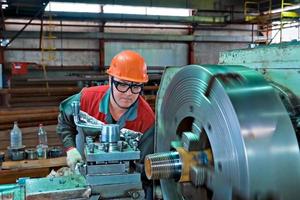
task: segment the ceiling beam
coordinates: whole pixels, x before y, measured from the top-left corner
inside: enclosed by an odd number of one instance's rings
[[[58,39],[101,39],[115,41],[142,41],[165,42],[225,42],[236,43],[234,42],[241,43],[249,43],[253,40],[251,36],[235,36],[213,35],[186,35],[164,34],[148,34],[116,33],[110,33],[88,32],[90,33],[84,32],[75,32],[77,33],[67,32],[62,33],[60,32],[53,32],[52,34]],[[18,37],[24,39],[34,39],[39,38],[39,31],[25,31]],[[5,31],[4,34],[5,37],[8,38],[14,35],[16,33],[13,31]],[[263,39],[257,37],[256,39]]]
[[[214,1],[212,0],[200,1],[202,0],[63,0],[63,2],[70,2],[83,3],[104,4],[118,5],[137,6],[142,6],[161,7],[184,8],[201,9],[213,9],[214,3]],[[50,0],[53,1],[62,2],[62,0]]]
[[[230,16],[225,14],[217,16],[190,16],[186,17],[172,16],[166,16],[148,15],[144,15],[122,14],[118,14],[96,13],[79,13],[59,12],[51,12],[53,19],[60,20],[82,20],[101,21],[110,22],[108,21],[127,22],[143,22],[160,23],[164,22],[169,23],[182,24],[186,24],[209,23],[225,23],[230,21]]]

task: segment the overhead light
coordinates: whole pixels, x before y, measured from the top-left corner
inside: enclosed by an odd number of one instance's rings
[[[274,13],[272,14],[277,13],[283,12],[299,9],[300,8],[300,4],[294,4],[296,5],[289,6],[283,7],[285,8],[280,8],[272,10],[271,13]],[[265,14],[268,14],[268,12],[265,12]]]
[[[117,14],[131,14],[142,15],[146,13],[146,11],[145,7],[139,6],[132,6],[114,5],[103,5],[103,11],[104,13]]]
[[[2,9],[6,9],[8,6],[8,4],[2,4]]]
[[[99,13],[104,12],[102,13],[119,14],[124,14],[145,15],[149,15],[170,16],[191,16],[192,10],[193,9],[174,8],[156,7],[134,6],[117,5],[113,5],[105,4],[107,5],[95,4],[78,3],[58,2],[52,2],[50,1],[46,7],[44,11],[66,12],[78,12],[95,13]]]
[[[192,9],[175,8],[155,7],[135,6],[114,5],[113,5],[104,5],[103,8],[103,12],[106,13],[125,14],[145,15],[150,15],[169,16],[190,16],[192,12],[191,13]]]
[[[0,40],[0,46],[6,46],[9,42],[11,40],[2,38]]]
[[[180,16],[184,17],[191,16],[192,12],[192,9],[176,8],[171,8],[153,7],[147,7],[147,15],[152,15],[169,16]]]
[[[49,2],[45,9],[45,11],[49,11],[66,12],[82,12],[93,13],[97,13],[101,12],[100,6],[102,5],[98,4],[75,3],[57,2]]]

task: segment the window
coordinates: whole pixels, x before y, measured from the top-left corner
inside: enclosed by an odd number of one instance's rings
[[[118,14],[126,14],[145,15],[149,15],[170,16],[180,16],[184,17],[187,16],[191,16],[192,12],[192,9],[174,8],[151,7],[137,6],[112,5],[91,4],[79,3],[75,3],[55,2],[49,2],[45,9],[45,11],[68,12],[80,12],[97,13],[101,13],[101,6],[103,6],[103,13]]]

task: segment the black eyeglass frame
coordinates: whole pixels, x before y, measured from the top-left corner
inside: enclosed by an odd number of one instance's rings
[[[144,84],[137,84],[130,82],[132,83],[126,83],[114,80],[114,77],[111,78],[112,85],[114,85],[117,90],[122,93],[126,93],[130,88],[131,92],[131,93],[136,94],[140,94],[143,90]],[[127,89],[123,91],[118,88],[118,85],[122,85],[120,84],[125,85],[129,87]],[[132,88],[134,87],[139,87],[142,89],[138,92],[134,92]]]

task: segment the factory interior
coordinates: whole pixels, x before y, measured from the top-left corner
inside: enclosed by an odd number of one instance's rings
[[[300,195],[300,79],[300,0],[91,0],[0,0],[0,200],[70,200],[134,199],[161,200],[300,200]]]

